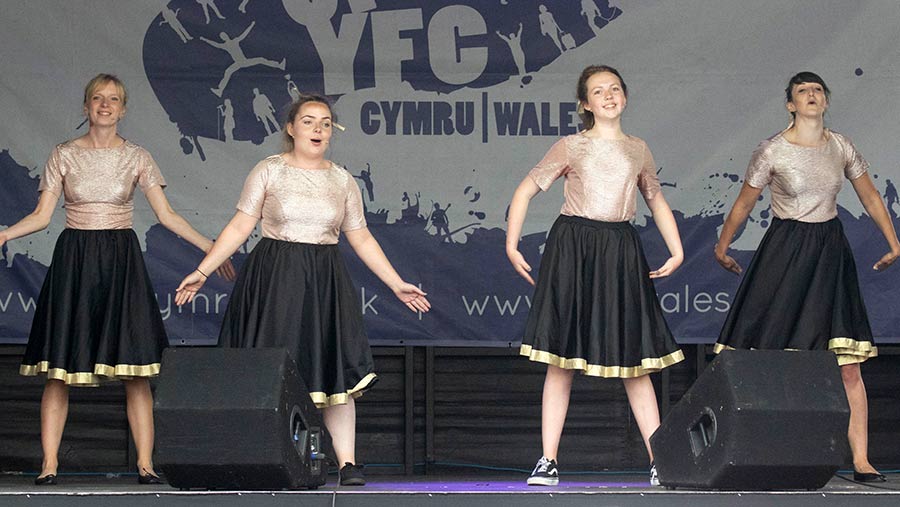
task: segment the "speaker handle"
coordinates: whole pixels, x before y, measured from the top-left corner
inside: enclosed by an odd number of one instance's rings
[[[704,407],[698,417],[689,426],[688,432],[691,445],[692,452],[695,458],[699,457],[700,455],[715,443],[717,432],[717,423],[715,414],[710,407]]]
[[[291,412],[289,429],[291,434],[290,436],[294,446],[301,458],[305,457],[307,454],[307,450],[308,432],[303,420],[302,413],[299,405],[294,405]]]

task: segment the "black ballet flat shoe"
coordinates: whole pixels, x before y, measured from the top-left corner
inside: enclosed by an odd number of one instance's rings
[[[163,483],[162,479],[158,476],[151,472],[147,472],[146,470],[142,470],[143,473],[139,473],[138,478],[138,483],[142,485],[158,485]]]
[[[34,484],[38,486],[48,486],[57,484],[57,476],[54,474],[49,474],[42,477],[38,477],[34,479]]]
[[[344,466],[339,470],[340,484],[342,486],[364,486],[366,482],[363,471],[364,465],[348,463],[347,461]]]
[[[883,474],[876,472],[865,472],[867,473],[858,472],[854,470],[853,477],[854,481],[861,482],[886,482],[886,478]]]

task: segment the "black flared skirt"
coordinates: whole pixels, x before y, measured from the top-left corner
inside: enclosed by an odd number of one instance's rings
[[[264,238],[253,249],[237,280],[225,314],[218,344],[224,347],[277,347],[287,349],[295,360],[313,401],[319,408],[346,403],[349,397],[358,397],[375,383],[374,363],[363,325],[361,309],[355,288],[344,264],[337,245],[320,245],[290,242]]]
[[[100,381],[155,376],[159,373],[161,355],[168,342],[158,306],[142,256],[139,242],[133,230],[90,230],[64,229],[56,244],[51,264],[40,293],[26,351],[20,369],[22,375],[46,374],[49,379],[60,380],[74,386],[96,386]]]
[[[855,262],[841,223],[837,218],[821,223],[810,223],[776,218],[766,233],[746,271],[715,347],[716,352],[726,349],[830,350],[836,353],[840,365],[861,362],[877,355],[867,314],[859,286]]]
[[[663,315],[637,231],[629,222],[610,223],[562,215],[555,222],[548,236],[520,353],[532,360],[582,372],[591,376],[631,378],[654,372],[683,360],[684,356],[674,339]]]

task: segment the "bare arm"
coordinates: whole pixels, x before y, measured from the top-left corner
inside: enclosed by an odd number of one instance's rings
[[[670,253],[670,258],[666,261],[662,267],[650,273],[650,278],[658,278],[671,275],[683,262],[684,258],[683,248],[676,222],[670,207],[660,191],[653,198],[645,200],[652,214],[660,233],[664,240]]]
[[[145,194],[151,207],[160,223],[168,230],[181,237],[204,252],[208,252],[213,245],[212,241],[198,232],[180,215],[172,209],[161,187],[156,185],[147,190]],[[221,268],[216,271],[218,275],[230,281],[235,279],[235,271],[230,261],[223,264]]]
[[[172,209],[166,197],[164,192],[160,186],[154,186],[145,192],[146,197],[160,224],[170,231],[181,237],[204,252],[208,252],[213,245],[213,242],[198,232],[180,215]]]
[[[59,196],[49,191],[42,191],[40,195],[38,203],[34,211],[15,224],[0,232],[0,246],[4,245],[7,241],[28,235],[35,232],[45,229],[49,224],[54,210],[58,201]]]
[[[746,181],[743,185],[734,205],[728,215],[723,226],[719,240],[715,248],[715,257],[722,267],[737,274],[742,273],[742,268],[734,259],[727,255],[728,248],[738,228],[745,222],[756,203],[763,190],[762,188],[757,188],[750,186]]]
[[[425,297],[426,293],[417,287],[402,280],[387,258],[377,241],[366,226],[362,228],[343,232],[349,244],[364,263],[379,279],[383,281],[406,306],[413,311],[427,312],[430,308],[430,304]]]
[[[900,254],[900,244],[894,227],[881,196],[867,173],[851,181],[861,203],[883,234],[890,248],[890,252],[886,253],[872,268],[879,271],[891,266]]]
[[[257,218],[238,211],[222,231],[204,259],[200,263],[196,269],[185,277],[176,290],[176,304],[181,305],[190,302],[205,282],[208,274],[215,270],[221,265],[246,241],[258,222]]]
[[[514,194],[509,208],[507,229],[506,248],[507,255],[514,268],[525,280],[534,285],[534,280],[529,274],[532,269],[518,249],[518,245],[530,200],[542,190],[531,177],[525,177],[517,188]]]

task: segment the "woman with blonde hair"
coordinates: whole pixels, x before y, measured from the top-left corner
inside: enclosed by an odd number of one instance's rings
[[[0,244],[47,228],[60,196],[65,199],[66,227],[57,242],[50,267],[40,293],[26,350],[20,370],[21,375],[47,375],[41,406],[42,471],[35,480],[36,485],[57,484],[58,452],[67,416],[69,386],[92,386],[106,380],[122,380],[125,386],[128,419],[137,450],[138,479],[141,484],[159,484],[152,462],[154,431],[151,394],[148,378],[159,374],[161,353],[168,343],[160,312],[132,225],[134,188],[140,187],[161,224],[205,252],[214,243],[193,229],[189,223],[172,209],[163,191],[166,183],[150,153],[119,135],[116,127],[126,111],[127,95],[123,83],[111,74],[98,74],[85,88],[83,108],[90,127],[85,135],[58,145],[49,156],[39,187],[41,194],[35,211],[0,233]],[[234,270],[227,261],[218,273],[232,279]]]

